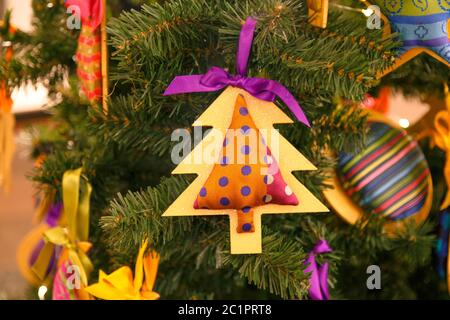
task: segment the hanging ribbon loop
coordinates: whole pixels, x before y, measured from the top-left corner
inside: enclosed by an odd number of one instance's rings
[[[253,19],[249,17],[245,22],[240,32],[238,47],[236,59],[236,70],[237,74],[246,77],[247,75],[247,66],[250,54],[257,22]]]
[[[332,252],[332,249],[327,242],[328,241],[321,239],[317,243],[306,259],[304,264],[308,266],[305,269],[305,273],[310,273],[310,284],[309,295],[312,300],[329,300],[328,277],[328,270],[329,266],[328,261],[322,265],[318,265],[315,259],[316,255],[326,253]]]
[[[309,122],[301,107],[295,98],[288,89],[278,82],[273,80],[261,78],[253,78],[247,77],[247,66],[256,25],[256,21],[249,16],[244,24],[240,33],[236,62],[237,75],[232,75],[220,67],[211,67],[206,74],[194,75],[176,76],[164,92],[164,96],[196,92],[211,92],[220,90],[228,86],[238,87],[244,89],[257,98],[273,103],[278,96],[283,101],[299,121],[310,127]]]

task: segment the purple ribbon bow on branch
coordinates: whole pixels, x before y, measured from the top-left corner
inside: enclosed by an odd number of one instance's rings
[[[56,203],[51,206],[48,211],[45,220],[46,224],[50,227],[54,227],[56,226],[61,215],[63,206],[62,203]],[[33,250],[30,256],[29,261],[29,266],[32,267],[37,260],[41,251],[44,247],[45,243],[42,238],[36,245]],[[58,248],[56,248],[53,252],[46,271],[45,275],[47,276],[53,269],[56,264],[56,260]]]
[[[329,265],[327,262],[319,266],[316,261],[314,257],[318,254],[327,253],[333,252],[327,241],[322,239],[318,241],[313,249],[308,256],[308,257],[304,262],[307,266],[304,273],[311,273],[309,295],[312,300],[329,300],[328,279],[328,271]]]
[[[228,86],[232,86],[241,88],[258,98],[267,101],[274,102],[277,96],[285,103],[297,119],[309,127],[309,122],[299,104],[292,94],[288,90],[288,89],[278,82],[273,80],[261,78],[251,78],[247,77],[247,65],[252,45],[255,27],[257,22],[250,17],[248,17],[240,32],[236,67],[237,75],[232,75],[220,67],[211,67],[206,74],[194,75],[176,76],[172,81],[164,93],[164,96],[184,93],[201,92],[210,92],[220,90]]]

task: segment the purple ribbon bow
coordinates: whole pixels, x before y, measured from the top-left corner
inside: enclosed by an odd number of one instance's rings
[[[313,249],[310,253],[305,261],[306,268],[304,273],[311,273],[309,295],[312,300],[329,300],[328,279],[328,271],[329,265],[327,262],[320,266],[319,267],[314,257],[318,254],[327,253],[333,252],[327,241],[322,239],[318,241]]]
[[[56,226],[61,215],[63,206],[62,203],[56,203],[51,206],[48,211],[46,216],[45,221],[49,227],[54,227]],[[30,255],[29,262],[30,267],[32,267],[38,258],[39,255],[45,244],[44,240],[42,238],[36,245]],[[50,273],[56,264],[56,258],[58,249],[56,247],[53,253],[46,271],[46,277]]]
[[[176,76],[165,91],[164,96],[186,93],[199,92],[210,92],[220,90],[227,86],[232,86],[241,88],[247,91],[252,95],[262,100],[274,102],[277,96],[288,106],[297,119],[309,127],[309,122],[299,104],[292,94],[288,90],[288,89],[278,82],[273,80],[261,78],[251,78],[247,77],[247,65],[252,45],[255,27],[257,22],[250,17],[248,17],[240,32],[239,42],[237,54],[236,75],[232,75],[220,67],[211,67],[206,74],[194,75]]]

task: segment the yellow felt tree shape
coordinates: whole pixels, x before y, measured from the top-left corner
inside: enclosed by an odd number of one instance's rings
[[[193,91],[213,91],[224,87],[228,87],[200,117],[193,126],[210,126],[214,128],[175,169],[172,174],[184,174],[197,173],[198,177],[165,212],[165,216],[228,215],[230,219],[231,254],[262,253],[261,223],[261,214],[273,214],[315,212],[324,212],[329,210],[317,199],[293,176],[292,171],[317,169],[272,126],[277,123],[292,123],[291,119],[280,110],[273,102],[276,96],[280,97],[288,106],[298,119],[308,125],[306,118],[295,100],[285,88],[273,80],[245,77],[245,70],[254,30],[256,22],[249,17],[244,25],[240,37],[237,68],[239,74],[233,77],[218,67],[211,68],[206,75],[177,76],[165,92],[166,95]]]

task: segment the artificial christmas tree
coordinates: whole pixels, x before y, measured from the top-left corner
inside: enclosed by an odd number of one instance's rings
[[[33,177],[42,190],[52,190],[59,199],[62,193],[61,178],[65,171],[83,166],[85,175],[93,186],[91,201],[90,240],[94,244],[89,255],[96,269],[100,268],[109,274],[119,267],[133,264],[137,250],[144,239],[161,257],[155,291],[163,298],[305,298],[309,295],[310,275],[305,272],[309,251],[320,240],[326,239],[334,251],[327,254],[331,298],[445,298],[432,260],[441,191],[436,191],[430,216],[422,225],[408,224],[394,238],[383,233],[385,221],[367,214],[357,225],[347,225],[335,214],[287,214],[265,217],[261,227],[263,254],[232,255],[229,243],[229,220],[222,216],[166,217],[161,216],[194,181],[194,176],[170,177],[175,165],[170,159],[175,141],[170,140],[174,130],[187,130],[217,97],[216,93],[163,96],[164,91],[176,75],[203,74],[214,64],[233,71],[238,35],[246,18],[252,16],[258,21],[248,71],[249,76],[276,80],[284,85],[301,104],[306,115],[311,121],[311,130],[299,122],[274,128],[317,167],[317,171],[291,173],[282,170],[282,176],[301,204],[306,190],[323,202],[322,191],[335,164],[328,150],[351,152],[361,150],[367,133],[366,117],[360,108],[338,108],[336,101],[342,99],[361,102],[369,90],[375,96],[378,84],[404,89],[406,94],[416,93],[438,95],[443,93],[443,84],[450,81],[448,68],[431,57],[420,56],[379,80],[378,73],[394,64],[401,44],[390,37],[383,37],[383,30],[367,29],[365,17],[360,11],[343,11],[333,5],[329,7],[327,28],[323,29],[311,26],[306,0],[225,1],[189,0],[185,1],[149,1],[137,10],[125,11],[109,22],[108,30],[112,55],[110,74],[112,92],[107,114],[89,107],[87,102],[79,99],[77,90],[64,90],[63,101],[54,108],[60,123],[58,137],[51,145],[51,151]],[[77,33],[65,27],[65,7],[56,2],[52,9],[44,6],[37,13],[38,31],[15,46],[25,54],[11,61],[9,76],[11,86],[27,79],[46,78],[55,93],[61,71],[68,72],[75,84],[75,65],[71,59],[75,52]],[[367,267],[376,264],[382,269],[383,291],[369,291],[366,286]],[[442,179],[442,156],[421,144],[435,180]],[[39,44],[39,63],[30,68],[29,43]],[[64,36],[43,40],[44,21]],[[267,126],[258,125],[258,116],[254,119],[255,127],[270,128],[276,122],[273,113],[263,118]],[[227,99],[228,123],[221,130],[227,130],[236,100],[236,93],[232,99]],[[190,194],[189,210],[195,210],[193,206],[203,184],[199,183]],[[262,111],[243,93],[252,117]],[[361,9],[366,8],[359,2],[342,0],[342,4]],[[191,147],[204,139],[202,134],[189,142]],[[289,163],[289,168],[305,168],[301,162]],[[288,159],[280,151],[279,166]],[[294,191],[296,179],[305,187]],[[278,107],[287,112],[284,105],[276,103]],[[211,119],[221,118],[217,111]],[[35,6],[46,2],[35,0]],[[319,297],[327,298],[324,290]],[[61,46],[54,48],[56,39]],[[205,127],[216,123],[202,123]]]

